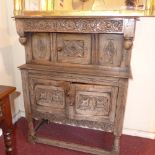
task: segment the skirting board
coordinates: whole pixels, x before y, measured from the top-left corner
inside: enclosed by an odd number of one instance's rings
[[[133,129],[129,129],[125,128],[123,130],[123,134],[132,136],[143,137],[141,138],[155,139],[155,133],[154,133],[143,131]],[[19,111],[13,118],[13,122],[14,122],[18,121],[21,117],[25,117],[25,112],[23,111]]]
[[[133,136],[145,138],[151,139],[155,139],[155,133],[144,131],[137,130],[133,129],[129,129],[125,128],[123,130],[123,134]]]

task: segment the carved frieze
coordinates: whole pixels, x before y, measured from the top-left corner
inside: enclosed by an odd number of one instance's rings
[[[46,19],[38,18],[39,19],[28,18],[22,19],[22,21],[23,31],[28,32],[77,32],[82,33],[80,32],[87,33],[99,33],[97,32],[106,33],[121,33],[123,30],[123,19],[113,20],[115,19],[97,18],[94,17],[86,19],[79,18],[69,19],[71,18],[59,19],[51,18]],[[17,25],[19,24],[18,23],[19,19],[16,19]],[[17,29],[21,27],[20,26],[17,26]],[[20,24],[21,26],[21,23]]]
[[[33,114],[32,114],[34,118],[38,118],[40,119],[42,118],[47,119],[52,122],[61,124],[74,126],[79,127],[87,128],[91,129],[95,129],[109,132],[113,131],[114,126],[113,123],[109,122],[99,122],[93,121],[83,120],[69,119],[65,117],[61,117],[57,115],[53,114],[47,114],[39,112],[35,110],[33,110]]]

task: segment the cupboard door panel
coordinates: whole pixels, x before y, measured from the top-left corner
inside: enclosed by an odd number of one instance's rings
[[[30,87],[31,100],[32,108],[33,110],[47,113],[58,114],[61,116],[61,115],[65,115],[66,111],[66,104],[65,89],[62,84],[62,82],[60,82],[52,80],[48,80],[36,78],[30,78]]]
[[[57,45],[56,49],[57,51],[57,61],[63,63],[68,63],[85,64],[90,64],[91,60],[91,35],[87,34],[83,35],[84,34],[57,34],[57,39],[56,43]]]
[[[122,53],[123,47],[122,49],[123,41],[123,35],[113,34],[99,34],[99,55],[98,60],[99,58],[99,63],[100,65],[109,66],[119,67],[121,65],[122,57]]]
[[[115,112],[116,104],[118,89],[117,87],[107,86],[88,85],[80,84],[74,84],[73,88],[71,89],[74,89],[75,99],[75,101],[73,105],[74,106],[73,108],[74,112],[72,112],[72,118],[79,120],[85,120],[101,122],[106,122],[111,121],[109,122],[114,122]]]

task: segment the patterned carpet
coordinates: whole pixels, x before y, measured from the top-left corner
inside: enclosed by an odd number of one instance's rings
[[[42,135],[56,139],[70,141],[82,144],[83,145],[87,145],[91,146],[102,147],[108,150],[111,149],[112,139],[113,141],[113,136],[110,134],[106,134],[102,132],[98,131],[94,131],[86,129],[77,128],[66,126],[62,126],[54,124],[46,125],[46,124],[39,130],[39,134]],[[27,142],[27,125],[26,120],[23,118],[16,123],[15,128],[16,128],[15,133],[16,141],[17,155],[88,155],[88,154],[80,152],[73,151],[65,149],[49,146],[41,144],[31,144]],[[123,135],[121,138],[121,150],[120,155],[155,155],[155,140],[151,140],[142,138],[135,137]],[[0,155],[4,155],[3,146],[4,148],[3,140],[2,136],[1,138],[0,136]]]

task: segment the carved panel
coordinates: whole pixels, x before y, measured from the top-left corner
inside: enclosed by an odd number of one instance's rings
[[[51,86],[47,86],[37,85],[35,88],[36,100],[36,104],[43,106],[48,106],[54,108],[64,108],[65,104],[65,97],[64,90],[60,87]]]
[[[57,37],[57,50],[58,62],[75,63],[85,64],[89,64],[90,63],[91,49],[91,37],[90,35],[70,34],[58,34]]]
[[[104,86],[90,85],[78,84],[74,84],[75,90],[75,102],[72,109],[72,107],[70,107],[70,110],[72,111],[73,110],[75,112],[71,112],[70,111],[70,116],[72,119],[83,120],[95,121],[102,122],[110,121],[113,122],[114,120],[116,104],[118,87]]]
[[[17,30],[18,32],[18,28],[20,32],[20,27],[19,25],[18,27],[18,22],[20,26],[22,22],[23,31],[28,32],[71,32],[90,33],[122,33],[123,31],[123,19],[107,19],[102,17],[102,18],[91,17],[91,18],[84,19],[80,18],[76,18],[72,19],[68,18],[58,19],[51,18],[51,19],[46,18],[42,19],[43,18],[37,19],[22,19],[22,21],[18,20],[16,17],[17,26]]]
[[[50,51],[51,46],[50,41],[50,34],[48,33],[36,33],[32,35],[32,48],[33,60],[44,61],[49,61],[51,57],[51,51],[50,53],[51,49]]]
[[[30,83],[30,87],[29,85],[30,93],[30,97],[32,106],[35,110],[50,113],[56,113],[61,115],[65,115],[66,102],[65,95],[65,89],[63,86],[61,81],[58,82],[58,81],[43,79],[35,78],[31,78],[29,79]]]
[[[123,46],[122,48],[123,41],[123,36],[121,35],[112,34],[110,35],[104,34],[100,34],[99,37],[99,63],[100,65],[113,66],[117,67],[121,65],[122,57]]]
[[[63,41],[64,48],[62,52],[65,57],[78,57],[83,58],[84,56],[84,41],[82,40],[70,40],[72,41],[68,40],[64,40],[66,41]]]
[[[110,108],[111,101],[110,100],[110,94],[106,93],[101,93],[85,92],[77,92],[76,97],[76,113],[79,114],[86,115],[84,114],[90,115],[94,115],[105,116],[109,116]]]

